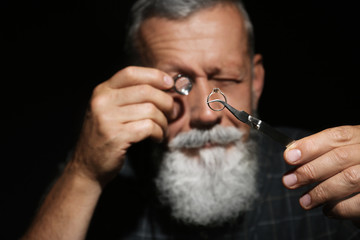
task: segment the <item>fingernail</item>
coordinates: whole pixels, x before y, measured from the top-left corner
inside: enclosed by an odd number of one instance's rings
[[[290,187],[291,187],[297,183],[297,179],[296,175],[292,173],[293,174],[285,175],[283,178],[283,182],[285,186]]]
[[[164,81],[166,85],[170,87],[171,85],[172,87],[174,83],[172,78],[169,76],[165,75],[164,77]]]
[[[301,151],[298,149],[291,149],[293,150],[289,150],[286,154],[286,157],[287,161],[291,163],[295,163],[297,161],[301,158]]]
[[[311,202],[311,198],[309,194],[305,194],[305,195],[301,197],[299,201],[301,206],[304,208],[308,208],[310,206]]]

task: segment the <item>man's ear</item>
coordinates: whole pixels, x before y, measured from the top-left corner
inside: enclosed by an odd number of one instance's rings
[[[253,97],[252,102],[253,100],[252,105],[253,109],[257,109],[260,97],[261,96],[264,84],[265,71],[263,65],[262,60],[262,56],[259,54],[255,54],[253,60],[253,74],[252,91]]]

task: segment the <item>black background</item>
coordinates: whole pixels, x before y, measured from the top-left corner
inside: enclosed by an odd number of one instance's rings
[[[0,214],[3,228],[0,232],[0,239],[15,239],[21,235],[26,228],[38,205],[39,200],[56,173],[58,164],[64,160],[76,141],[86,104],[94,86],[107,79],[126,64],[123,52],[123,39],[128,11],[132,1],[99,0],[91,1],[30,0],[26,1],[4,1],[0,2],[1,30],[1,113],[3,134],[1,174],[1,199]],[[355,1],[345,0],[340,2],[320,0],[306,1],[282,1],[249,0],[244,1],[255,27],[256,51],[263,54],[266,73],[266,83],[259,110],[262,119],[273,125],[284,125],[303,128],[313,131],[317,131],[334,126],[359,123],[359,79],[358,72],[360,47],[358,34],[360,19]]]

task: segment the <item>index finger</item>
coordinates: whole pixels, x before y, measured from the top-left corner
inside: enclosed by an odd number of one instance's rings
[[[335,148],[346,145],[356,144],[360,143],[360,125],[356,126],[344,126],[327,129],[313,135],[306,137],[295,142],[286,149],[284,153],[284,158],[288,164],[294,165],[303,164],[308,162],[330,151]]]
[[[174,82],[173,78],[166,73],[155,68],[139,67],[130,66],[123,69],[118,72],[113,76],[109,79],[108,83],[111,88],[121,88],[136,85],[148,84],[159,89],[165,90],[170,88],[173,86]]]

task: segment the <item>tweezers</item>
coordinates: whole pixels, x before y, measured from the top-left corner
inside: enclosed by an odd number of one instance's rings
[[[251,115],[244,111],[240,111],[234,108],[226,102],[225,102],[221,100],[217,99],[215,100],[209,101],[206,103],[218,102],[224,105],[237,119],[255,129],[261,132],[270,137],[282,145],[286,147],[290,146],[295,140],[285,135],[261,120],[252,116]]]

